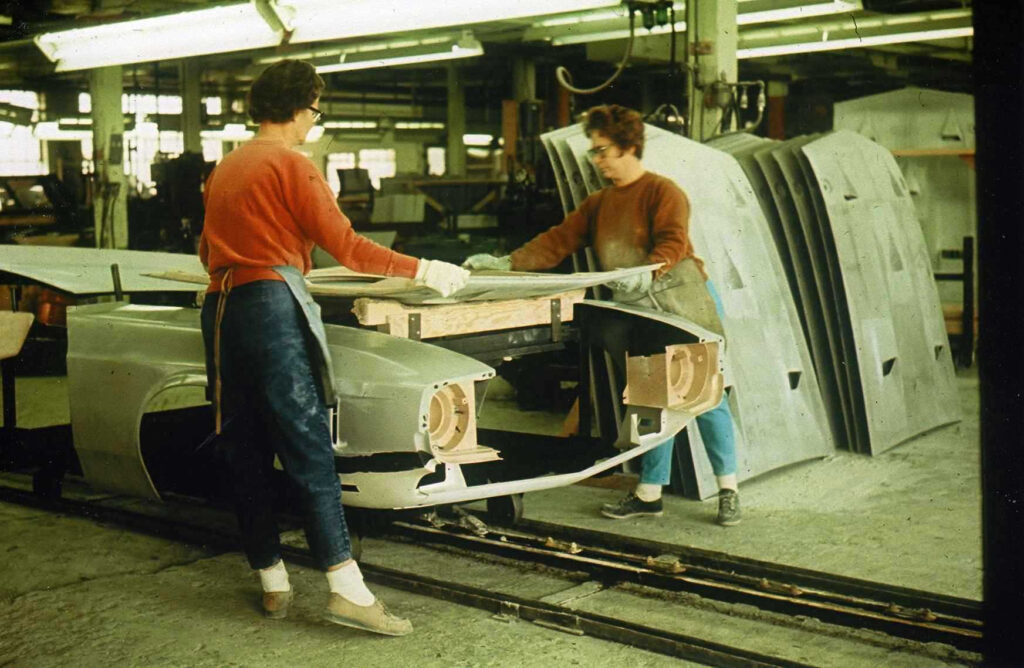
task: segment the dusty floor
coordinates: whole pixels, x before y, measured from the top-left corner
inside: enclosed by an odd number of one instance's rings
[[[411,616],[418,630],[409,638],[379,638],[329,625],[318,618],[324,595],[322,576],[308,569],[291,568],[299,596],[293,616],[281,622],[266,621],[255,613],[255,583],[238,553],[221,554],[105,527],[91,521],[51,515],[14,506],[0,506],[0,667],[95,666],[177,666],[394,665],[400,661],[425,666],[651,666],[686,665],[673,659],[585,637],[570,636],[522,622],[507,624],[493,620],[487,613],[397,591],[378,588],[389,606]],[[977,378],[968,373],[958,379],[965,419],[959,424],[933,432],[874,459],[842,453],[742,484],[743,524],[726,530],[713,524],[714,503],[668,498],[664,518],[613,522],[600,517],[595,509],[618,492],[579,486],[529,495],[525,501],[528,517],[689,545],[969,598],[980,598],[981,574]],[[708,611],[696,607],[681,623],[689,634],[745,634],[753,649],[772,647],[793,659],[821,665],[945,665],[941,650],[929,656],[905,656],[884,643],[837,649],[803,629],[728,630]],[[67,420],[60,406],[61,378],[18,379],[20,425],[39,426]],[[461,577],[497,577],[474,572],[474,561],[441,555],[426,558],[384,545],[369,544],[365,559],[385,565],[417,565],[428,573],[459,572]],[[605,603],[649,621],[659,619],[661,607],[648,599],[638,604],[613,591]],[[544,432],[558,427],[559,416],[534,413],[515,417],[516,428]],[[485,426],[509,425],[512,402],[490,401],[482,420]],[[519,574],[504,586],[552,592],[567,584]]]

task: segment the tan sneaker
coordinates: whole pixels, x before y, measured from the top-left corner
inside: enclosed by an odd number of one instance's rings
[[[413,629],[410,621],[396,616],[389,612],[379,598],[370,606],[359,606],[349,601],[342,596],[332,592],[329,598],[325,618],[334,623],[391,636],[402,636],[411,633]]]
[[[285,592],[264,592],[262,596],[262,606],[265,616],[272,619],[281,619],[286,617],[289,605],[293,598],[293,589]]]

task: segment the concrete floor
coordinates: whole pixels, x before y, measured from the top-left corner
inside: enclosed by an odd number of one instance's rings
[[[572,636],[522,622],[506,624],[481,611],[376,587],[390,607],[412,617],[418,632],[404,639],[379,638],[329,625],[318,618],[325,592],[321,574],[300,567],[290,569],[299,596],[293,616],[281,622],[266,621],[256,613],[256,584],[239,554],[214,552],[105,527],[88,521],[0,504],[0,666],[178,666],[393,665],[399,661],[422,666],[687,665],[673,659],[586,637]],[[968,373],[958,378],[965,420],[926,435],[875,458],[842,453],[764,476],[741,486],[744,522],[727,530],[713,524],[714,504],[667,497],[665,517],[614,522],[598,516],[596,508],[620,492],[579,486],[527,495],[527,517],[681,544],[969,598],[981,598],[979,428],[976,374]],[[725,628],[736,612],[716,616],[709,606],[695,605],[684,619],[660,620],[662,605],[618,591],[585,605],[610,607],[650,622],[681,625],[679,631],[727,641],[741,637],[753,648],[820,665],[951,665],[966,659],[941,648],[911,653],[880,639],[839,647],[804,628],[761,620],[756,630]],[[363,559],[386,566],[425,568],[425,574],[456,573],[463,580],[503,579],[505,587],[521,595],[558,591],[572,585],[538,573],[496,574],[468,556],[412,554],[406,546],[369,542]],[[18,378],[19,425],[42,426],[67,420],[61,378]],[[561,416],[542,413],[517,414],[512,404],[490,397],[480,421],[484,427],[501,427],[514,417],[517,430],[557,431]]]

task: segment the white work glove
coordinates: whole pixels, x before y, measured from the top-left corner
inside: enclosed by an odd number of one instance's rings
[[[651,287],[653,279],[653,272],[649,271],[615,280],[609,281],[606,285],[615,291],[636,292],[645,292]]]
[[[440,293],[443,297],[447,297],[456,292],[466,285],[470,277],[470,272],[451,263],[435,260],[420,259],[415,276],[416,284],[428,287]]]
[[[511,258],[509,255],[498,257],[485,253],[471,255],[462,263],[462,267],[472,270],[487,270],[510,271],[512,266]]]

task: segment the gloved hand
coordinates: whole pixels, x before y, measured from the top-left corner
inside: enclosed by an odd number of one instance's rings
[[[470,272],[451,263],[435,260],[420,259],[415,277],[416,283],[430,288],[440,293],[443,297],[447,297],[456,292],[466,285],[470,277]]]
[[[510,271],[512,266],[511,258],[508,255],[499,257],[485,253],[471,255],[462,263],[462,267],[473,270],[489,270]]]
[[[651,287],[653,280],[653,272],[648,271],[626,277],[621,279],[609,281],[606,285],[615,291],[638,292],[636,291],[645,292]]]

